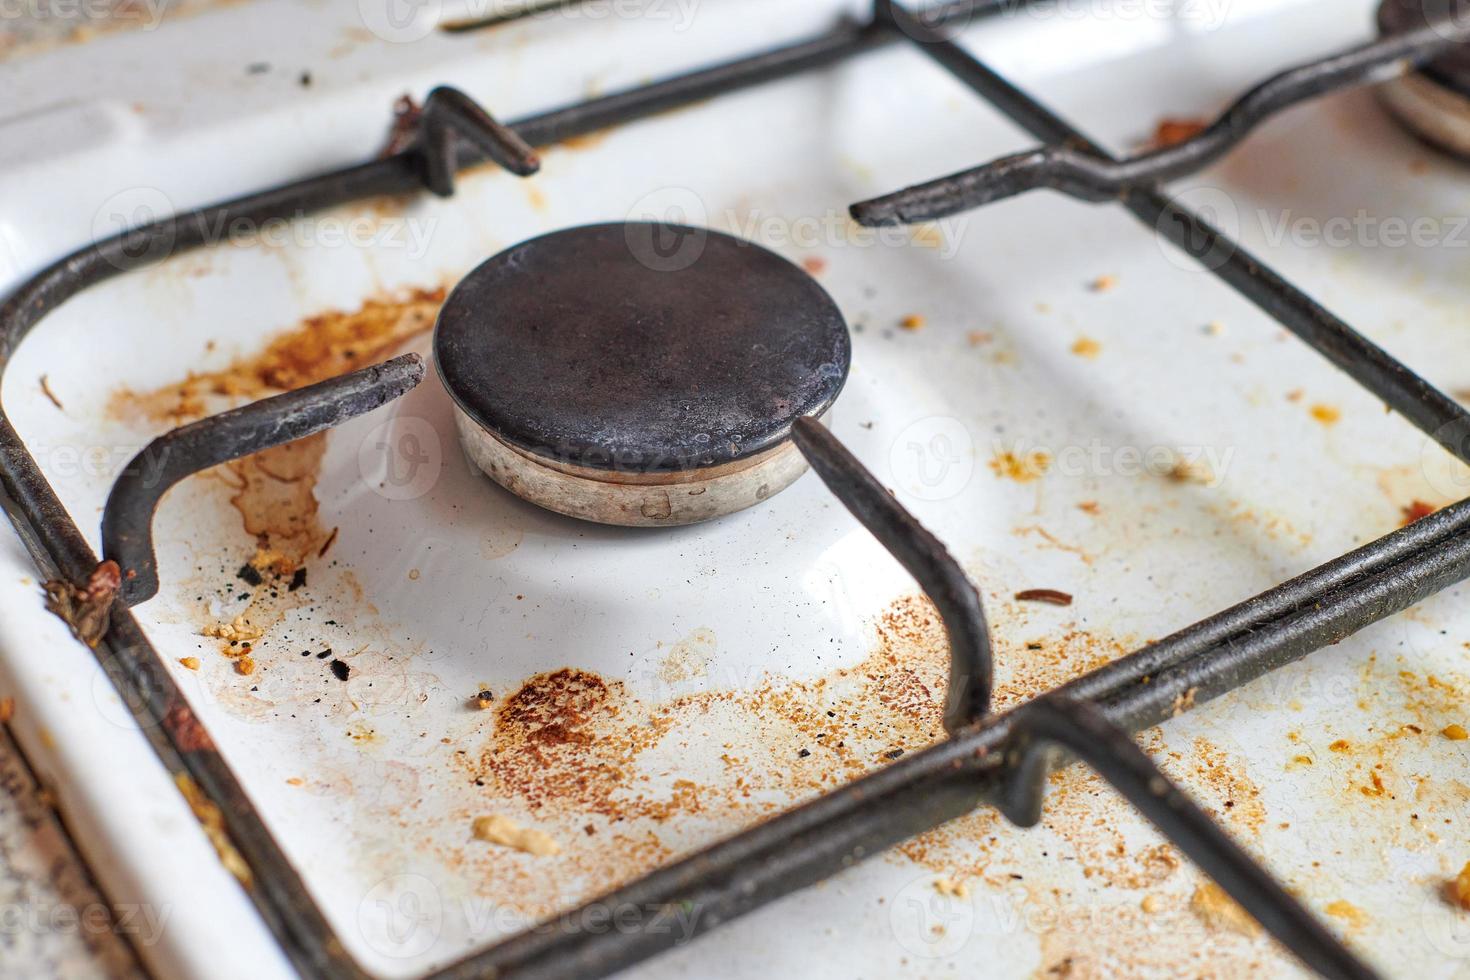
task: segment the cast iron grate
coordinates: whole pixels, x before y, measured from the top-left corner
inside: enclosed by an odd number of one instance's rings
[[[1091,765],[1308,966],[1330,977],[1374,975],[1159,772],[1128,734],[1203,703],[1470,577],[1470,501],[1462,501],[1002,714],[990,713],[990,641],[979,596],[957,564],[830,433],[803,419],[793,437],[825,484],[916,578],[942,614],[952,652],[945,741],[587,903],[552,930],[534,928],[441,969],[433,976],[600,977],[673,946],[677,932],[660,926],[659,910],[690,909],[700,933],[988,802],[1021,826],[1038,822],[1046,773],[1070,754]],[[960,0],[915,13],[889,0],[877,0],[870,20],[840,24],[816,38],[502,125],[460,93],[442,88],[431,94],[405,146],[380,159],[155,222],[88,245],[36,274],[0,306],[0,371],[26,333],[63,302],[95,283],[207,243],[209,230],[237,219],[285,219],[375,195],[428,190],[450,195],[455,169],[490,160],[518,174],[535,172],[532,148],[837,62],[896,41],[911,43],[1049,146],[853,206],[852,215],[865,225],[927,220],[1036,188],[1059,190],[1085,201],[1117,201],[1293,332],[1457,457],[1470,463],[1470,414],[1160,189],[1159,183],[1195,171],[1223,155],[1266,116],[1316,95],[1409,73],[1470,37],[1470,25],[1448,16],[1278,75],[1248,93],[1202,133],[1180,145],[1117,160],[952,40],[957,27],[1028,0]],[[175,776],[191,780],[222,815],[230,842],[248,867],[246,888],[296,968],[309,977],[362,977],[193,712],[128,608],[157,592],[150,526],[155,505],[169,484],[211,465],[319,431],[399,397],[423,377],[419,358],[408,356],[185,426],[145,449],[170,463],[161,485],[125,475],[114,488],[104,515],[104,552],[127,570],[96,655],[129,685],[152,746]],[[0,412],[0,499],[43,574],[83,586],[100,564],[8,419]],[[603,929],[595,925],[623,909],[633,910],[635,928]]]

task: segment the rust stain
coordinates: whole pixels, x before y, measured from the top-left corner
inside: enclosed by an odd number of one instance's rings
[[[1146,149],[1156,150],[1167,148],[1187,141],[1201,134],[1209,125],[1204,119],[1189,117],[1164,117],[1158,121],[1151,137],[1145,144]]]
[[[329,311],[303,319],[297,326],[273,337],[262,352],[238,359],[221,370],[192,374],[183,381],[143,394],[123,388],[112,395],[108,412],[119,419],[142,418],[179,424],[234,403],[294,389],[335,377],[383,360],[403,344],[431,328],[446,294],[444,288],[411,290],[400,297],[370,299],[355,311]]]
[[[571,666],[535,675],[488,708],[467,708],[484,734],[453,752],[450,766],[496,814],[549,835],[563,850],[554,861],[537,861],[534,871],[496,849],[439,848],[440,859],[490,894],[515,895],[528,912],[555,912],[571,895],[612,887],[686,852],[700,837],[689,828],[719,828],[723,834],[758,822],[940,740],[949,660],[948,642],[936,609],[922,596],[908,596],[892,604],[876,621],[876,642],[865,660],[815,679],[766,678],[750,689],[706,691],[658,700],[643,699],[627,683]],[[996,707],[1009,706],[1119,656],[1128,644],[1073,629],[1018,644],[998,658],[1005,667],[997,678]],[[983,810],[906,844],[899,853],[925,866],[942,866],[956,881],[984,873],[973,858],[1000,818]],[[1156,881],[1179,865],[1171,852],[1140,854],[1130,872],[1140,881]],[[399,814],[407,829],[454,817],[428,816],[412,803]],[[1002,614],[1025,619],[1018,603],[1008,603]],[[697,780],[687,774],[710,771],[717,777]],[[650,667],[655,678],[669,665],[665,662]]]
[[[257,549],[249,563],[259,571],[287,577],[323,548],[329,533],[319,522],[315,489],[327,443],[323,432],[228,463],[225,468],[235,491],[229,500],[241,516],[246,532],[255,538]]]
[[[110,623],[110,610],[121,583],[121,570],[115,561],[107,560],[100,563],[90,574],[84,586],[80,587],[61,579],[50,580],[44,584],[46,608],[65,622],[75,636],[89,647],[95,649],[107,631]]]
[[[1195,762],[1195,773],[1203,780],[1204,788],[1219,799],[1218,806],[1207,806],[1207,810],[1244,830],[1259,832],[1264,824],[1266,815],[1259,789],[1245,773],[1243,761],[1235,759],[1204,738],[1196,738],[1193,743]]]
[[[189,805],[205,834],[214,847],[223,866],[247,889],[253,886],[252,872],[229,838],[221,811],[186,773],[175,773],[174,778],[175,784]]]
[[[1408,505],[1401,507],[1402,518],[1399,526],[1407,526],[1434,513],[1439,509],[1436,505],[1415,499]]]
[[[432,328],[445,290],[420,288],[392,297],[369,299],[354,311],[330,311],[308,317],[291,329],[273,336],[260,352],[239,358],[221,370],[192,374],[184,380],[144,394],[124,389],[113,393],[108,410],[115,417],[178,424],[251,400],[316,383],[385,359],[410,340]],[[202,476],[223,482],[253,547],[240,574],[250,592],[250,604],[227,623],[205,622],[200,632],[221,641],[220,651],[233,660],[236,673],[247,678],[266,665],[258,660],[259,642],[288,610],[305,604],[306,564],[324,559],[339,531],[321,526],[315,492],[327,443],[325,432],[219,466]],[[374,613],[349,573],[340,573],[346,601],[363,613]],[[222,600],[233,602],[241,587],[226,572],[227,586],[215,590]],[[250,714],[269,707],[269,700],[229,705]]]
[[[1042,477],[1050,467],[1052,461],[1048,452],[1036,451],[1022,454],[1003,450],[990,460],[989,465],[997,477],[1021,483],[1032,482]]]
[[[184,703],[174,703],[164,717],[163,724],[179,751],[184,752],[215,751],[215,745],[195,714]]]

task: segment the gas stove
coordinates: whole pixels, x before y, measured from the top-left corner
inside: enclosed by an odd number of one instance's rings
[[[35,53],[0,66],[12,98],[4,128],[2,499],[18,532],[0,551],[0,683],[15,729],[114,905],[114,923],[159,976],[331,976],[834,976],[1291,974],[1456,976],[1470,959],[1466,619],[1453,602],[1469,572],[1463,314],[1465,88],[1458,7],[1286,0],[1230,4],[767,2],[302,7],[260,0]]]

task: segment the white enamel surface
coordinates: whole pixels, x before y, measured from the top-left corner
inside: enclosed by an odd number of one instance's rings
[[[822,279],[855,328],[853,373],[832,427],[976,577],[993,610],[1003,679],[1032,640],[1079,629],[1133,644],[1165,634],[1392,529],[1411,499],[1444,503],[1470,488],[1409,426],[1120,211],[1037,194],[945,221],[929,244],[854,241],[842,218],[847,203],[1032,144],[913,50],[897,49],[618,129],[590,149],[550,151],[532,183],[477,171],[450,202],[417,197],[381,220],[424,235],[422,246],[246,248],[199,252],[91,290],[47,319],[6,370],[5,405],[80,527],[94,543],[112,469],[159,431],[110,420],[105,403],[118,385],[145,391],[250,352],[303,317],[400,287],[447,284],[486,255],[546,229],[669,211],[826,263]],[[480,723],[463,702],[482,682],[507,692],[531,674],[570,665],[622,679],[647,702],[702,688],[752,689],[768,676],[813,679],[864,659],[878,613],[914,585],[810,475],[765,506],[702,526],[651,534],[583,525],[534,510],[476,476],[456,447],[449,403],[433,376],[403,401],[333,432],[317,493],[341,568],[312,572],[322,608],[292,627],[340,650],[392,650],[395,664],[347,695],[288,656],[248,684],[199,641],[195,566],[238,565],[251,549],[218,481],[192,480],[169,495],[158,517],[163,593],[136,612],[166,661],[199,653],[206,669],[177,672],[208,727],[353,954],[382,975],[411,976],[487,943],[516,922],[489,914],[476,883],[420,845],[422,834],[452,848],[473,813],[405,829],[383,814],[421,794],[426,809],[464,807],[462,790],[436,782],[446,755]],[[657,22],[553,20],[390,45],[364,35],[354,10],[261,2],[0,67],[22,110],[0,125],[0,252],[10,281],[86,238],[117,193],[183,208],[368,156],[381,137],[392,97],[450,80],[505,119],[821,29],[844,4],[707,3],[683,32]],[[1397,671],[1462,679],[1467,627],[1460,588],[1168,726],[1147,744],[1201,795],[1196,739],[1208,740],[1258,787],[1266,822],[1247,842],[1317,910],[1343,899],[1365,911],[1356,946],[1392,973],[1454,977],[1470,964],[1465,924],[1438,900],[1437,883],[1466,861],[1463,796],[1432,797],[1419,817],[1455,823],[1409,839],[1403,813],[1343,790],[1368,778],[1325,747],[1409,722]],[[1464,341],[1466,230],[1449,227],[1468,201],[1464,170],[1403,137],[1359,91],[1285,113],[1186,193],[1314,296],[1448,391],[1470,388]],[[114,900],[168,906],[173,926],[144,954],[162,975],[284,976],[289,968],[200,833],[94,662],[43,609],[24,549],[8,534],[0,545],[0,693],[15,692],[18,727]],[[970,897],[934,905],[933,872],[896,855],[872,861],[633,971],[633,975],[1023,976],[1055,964],[1068,929],[1097,931],[1092,915],[1133,914],[1142,893],[1088,881],[1052,829],[998,831],[997,865],[1068,891],[1050,931],[1024,896],[972,882]],[[1324,2],[1232,4],[1228,21],[1023,16],[973,31],[966,40],[1095,136],[1127,150],[1163,116],[1208,115],[1263,74],[1368,36],[1368,4]],[[1156,942],[1204,949],[1232,971],[1287,968],[1264,940],[1219,939],[1181,911],[1198,876],[1185,868],[1164,887],[1176,904]],[[1300,219],[1351,218],[1363,207],[1376,219],[1444,218],[1436,246],[1312,245]],[[1394,787],[1470,782],[1468,744],[1427,737],[1395,758]],[[404,893],[432,897],[434,936],[393,943],[375,925],[374,910]],[[1202,486],[1142,475],[1119,451],[1201,453],[1219,477]],[[670,687],[657,671],[661,648],[701,631],[716,637],[708,675]],[[1034,484],[998,480],[987,465],[999,450],[1050,451],[1054,468]],[[409,434],[431,461],[400,493],[374,447]],[[1111,825],[1135,848],[1154,843],[1143,820],[1103,798],[1066,818]],[[704,782],[724,778],[713,744],[649,762]],[[666,844],[689,849],[740,828],[672,821]],[[1070,609],[1014,605],[1012,592],[1059,587],[1078,597]],[[284,782],[299,773],[357,789],[306,794]],[[349,568],[371,604],[333,604]],[[1295,730],[1318,763],[1289,769]],[[948,929],[939,940],[907,918],[916,908]],[[1336,426],[1313,421],[1310,404],[1340,409]],[[38,391],[44,373],[67,409],[60,413]],[[1093,360],[1070,352],[1083,335],[1102,345]],[[341,734],[363,724],[377,733],[368,747]],[[897,327],[911,313],[928,321],[917,333]],[[108,465],[77,464],[90,446]]]

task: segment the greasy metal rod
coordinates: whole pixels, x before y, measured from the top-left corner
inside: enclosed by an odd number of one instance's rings
[[[851,215],[863,225],[904,224],[934,220],[1037,189],[1051,189],[1090,202],[1116,201],[1124,192],[1191,174],[1224,157],[1267,119],[1285,109],[1324,94],[1387,81],[1413,71],[1441,53],[1470,38],[1470,21],[1449,14],[1423,28],[1383,38],[1281,72],[1245,93],[1199,134],[1173,145],[1118,160],[1062,143],[1006,155],[989,163],[853,205]]]
[[[424,362],[418,354],[407,354],[392,360],[202,419],[175,429],[153,441],[132,459],[109,493],[102,521],[103,556],[119,563],[123,576],[119,597],[130,606],[154,597],[159,587],[152,521],[159,503],[169,489],[187,477],[211,467],[318,433],[387,404],[415,387],[424,378]]]
[[[454,175],[458,168],[457,137],[464,139],[487,158],[517,176],[529,176],[539,171],[540,161],[536,153],[515,130],[499,122],[465,94],[451,87],[439,86],[430,92],[420,112],[420,149],[426,187],[437,196],[448,197],[454,193]]]
[[[993,681],[991,645],[980,594],[944,546],[897,501],[822,423],[812,418],[800,418],[793,427],[793,439],[822,481],[918,582],[934,604],[945,627],[950,649],[950,676],[944,716],[945,729],[953,733],[983,717],[989,711]]]
[[[1150,186],[1126,191],[1121,201],[1139,220],[1185,252],[1296,335],[1463,462],[1470,463],[1470,413],[1290,283],[1212,225]],[[1058,115],[972,56],[969,52],[891,0],[877,0],[878,17],[891,21],[920,50],[1039,139],[1049,143],[1066,143],[1105,160],[1112,157]]]
[[[1012,770],[997,801],[1005,816],[1025,828],[1040,822],[1045,785],[1055,761],[1056,746],[1067,750],[1094,770],[1150,820],[1160,832],[1188,856],[1265,929],[1316,972],[1326,977],[1368,980],[1376,976],[1207,815],[1167,778],[1126,732],[1111,723],[1095,705],[1050,694],[1037,699],[1017,716],[1006,749],[1007,764]]]
[[[612,910],[678,909],[685,911],[692,934],[700,934],[877,854],[899,842],[970,811],[983,802],[999,803],[1005,783],[1005,747],[1014,729],[1036,705],[1035,700],[1008,712],[988,715],[975,726],[931,748],[914,753],[838,789],[590,901],[545,926],[533,928],[445,968],[442,980],[468,980],[491,972],[532,980],[600,977],[677,945],[685,933],[670,929],[608,930],[595,927]],[[1152,674],[1154,647],[1190,647],[1172,669],[1196,691],[1188,702],[1196,707],[1470,576],[1470,505],[1468,501],[1429,535],[1402,528],[1334,563],[1248,600],[1204,623],[1212,638],[1196,645],[1192,628],[1117,661],[1104,684],[1096,671],[1061,689],[1066,696],[1089,689],[1109,723],[1132,731],[1165,722],[1180,710],[1178,683],[1160,684]],[[1316,597],[1300,593],[1307,583],[1324,588]]]

